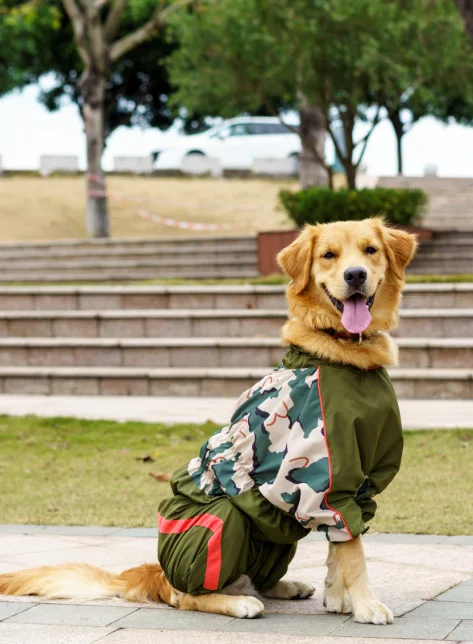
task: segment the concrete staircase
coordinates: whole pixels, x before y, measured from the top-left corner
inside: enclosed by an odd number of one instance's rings
[[[249,278],[258,276],[256,238],[249,236],[214,237],[156,239],[144,238],[25,243],[0,245],[0,283],[25,282],[103,282],[142,280],[160,278],[175,278],[196,279]]]
[[[422,242],[412,263],[409,267],[409,273],[414,274],[450,274],[473,273],[473,230],[469,231],[436,231],[433,236],[432,240]]]
[[[279,362],[284,352],[279,343],[279,331],[287,315],[282,286],[112,286],[54,287],[0,287],[0,393],[65,394],[237,396]],[[402,366],[391,371],[396,390],[404,398],[472,398],[473,392],[473,284],[407,284],[398,334]]]
[[[201,279],[246,279],[259,276],[257,238],[252,236],[214,237],[201,238],[181,238],[102,240],[51,242],[0,245],[0,284],[29,283],[104,283],[141,281],[162,278]],[[427,273],[446,274],[473,273],[473,229],[469,231],[436,231],[431,241],[423,242],[413,263],[409,268],[410,273],[423,274]]]
[[[414,177],[379,177],[377,186],[395,188],[420,188],[428,194],[429,200],[426,217],[423,221],[423,225],[438,230],[468,230],[473,231],[473,179],[469,178]]]

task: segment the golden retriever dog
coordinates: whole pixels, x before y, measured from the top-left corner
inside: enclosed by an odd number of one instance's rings
[[[147,564],[115,574],[82,563],[47,566],[0,575],[0,593],[8,595],[37,595],[52,599],[88,600],[117,597],[132,601],[164,602],[175,608],[251,618],[264,612],[262,598],[299,599],[311,596],[315,589],[308,583],[283,580],[299,540],[313,530],[324,532],[329,542],[324,602],[327,612],[352,613],[355,621],[385,624],[393,622],[392,612],[375,597],[368,580],[361,538],[377,507],[373,497],[382,491],[398,471],[402,450],[402,432],[397,404],[385,367],[397,363],[397,349],[387,332],[396,326],[405,269],[415,252],[416,240],[411,234],[387,227],[380,217],[357,222],[340,222],[306,227],[295,241],[278,255],[280,264],[291,280],[287,290],[290,317],[281,334],[289,349],[281,365],[242,395],[230,422],[209,439],[196,458],[173,475],[171,496],[160,503],[158,517],[158,551],[160,564]]]

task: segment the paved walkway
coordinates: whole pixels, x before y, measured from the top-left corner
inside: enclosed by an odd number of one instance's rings
[[[235,398],[176,397],[96,396],[46,396],[0,395],[0,414],[19,416],[30,414],[46,417],[58,417],[62,416],[123,421],[131,420],[147,422],[180,423],[190,422],[201,423],[211,420],[218,424],[226,424],[232,413],[235,405]],[[467,400],[400,400],[400,406],[405,429],[473,428],[473,401]]]
[[[392,608],[397,618],[392,626],[356,625],[349,616],[327,615],[322,606],[324,563],[327,548],[321,535],[314,534],[302,541],[287,577],[313,582],[317,589],[313,599],[298,601],[265,600],[266,615],[254,620],[239,620],[223,616],[180,612],[162,605],[131,604],[118,600],[74,604],[70,602],[42,601],[32,597],[22,598],[0,597],[0,644],[91,644],[97,642],[108,644],[229,644],[238,640],[239,644],[344,644],[431,644],[443,640],[451,642],[473,642],[473,537],[456,537],[397,535],[375,535],[364,538],[370,576],[378,596]],[[26,567],[72,561],[86,562],[116,571],[156,558],[156,531],[152,529],[128,529],[92,527],[0,526],[0,573]]]

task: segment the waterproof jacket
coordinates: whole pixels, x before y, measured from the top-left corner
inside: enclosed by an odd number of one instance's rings
[[[252,489],[255,502],[255,520],[259,520],[257,499],[261,495],[284,514],[293,516],[304,529],[323,531],[330,541],[339,542],[355,538],[366,531],[365,523],[373,518],[377,507],[373,497],[386,488],[399,470],[402,455],[403,439],[399,408],[389,376],[384,368],[363,369],[322,360],[293,346],[286,355],[281,366],[263,378],[241,396],[229,424],[214,434],[201,448],[200,455],[189,462],[188,471],[198,487],[210,497],[225,496],[235,498]]]

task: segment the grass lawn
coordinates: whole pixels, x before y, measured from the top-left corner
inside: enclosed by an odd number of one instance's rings
[[[201,444],[216,428],[214,424],[166,426],[161,424],[123,423],[69,419],[13,418],[0,416],[0,523],[25,523],[136,526],[154,526],[158,501],[169,493],[169,484],[150,478],[149,472],[170,472],[197,454]],[[404,460],[400,473],[391,486],[379,498],[379,511],[370,531],[451,534],[471,534],[473,523],[473,505],[470,498],[473,485],[473,430],[407,432]],[[151,457],[155,462],[144,462],[143,457]]]
[[[116,238],[125,237],[196,236],[221,234],[250,234],[260,230],[291,229],[293,225],[283,211],[278,206],[278,193],[281,188],[297,188],[297,182],[292,180],[181,178],[111,176],[106,179],[110,198],[110,223],[112,236]],[[2,242],[85,238],[85,183],[83,177],[31,177],[13,176],[0,179],[0,192],[2,235]],[[188,231],[155,223],[137,215],[136,211],[142,209],[152,214],[179,220],[203,223],[224,223],[233,226],[226,231]]]

